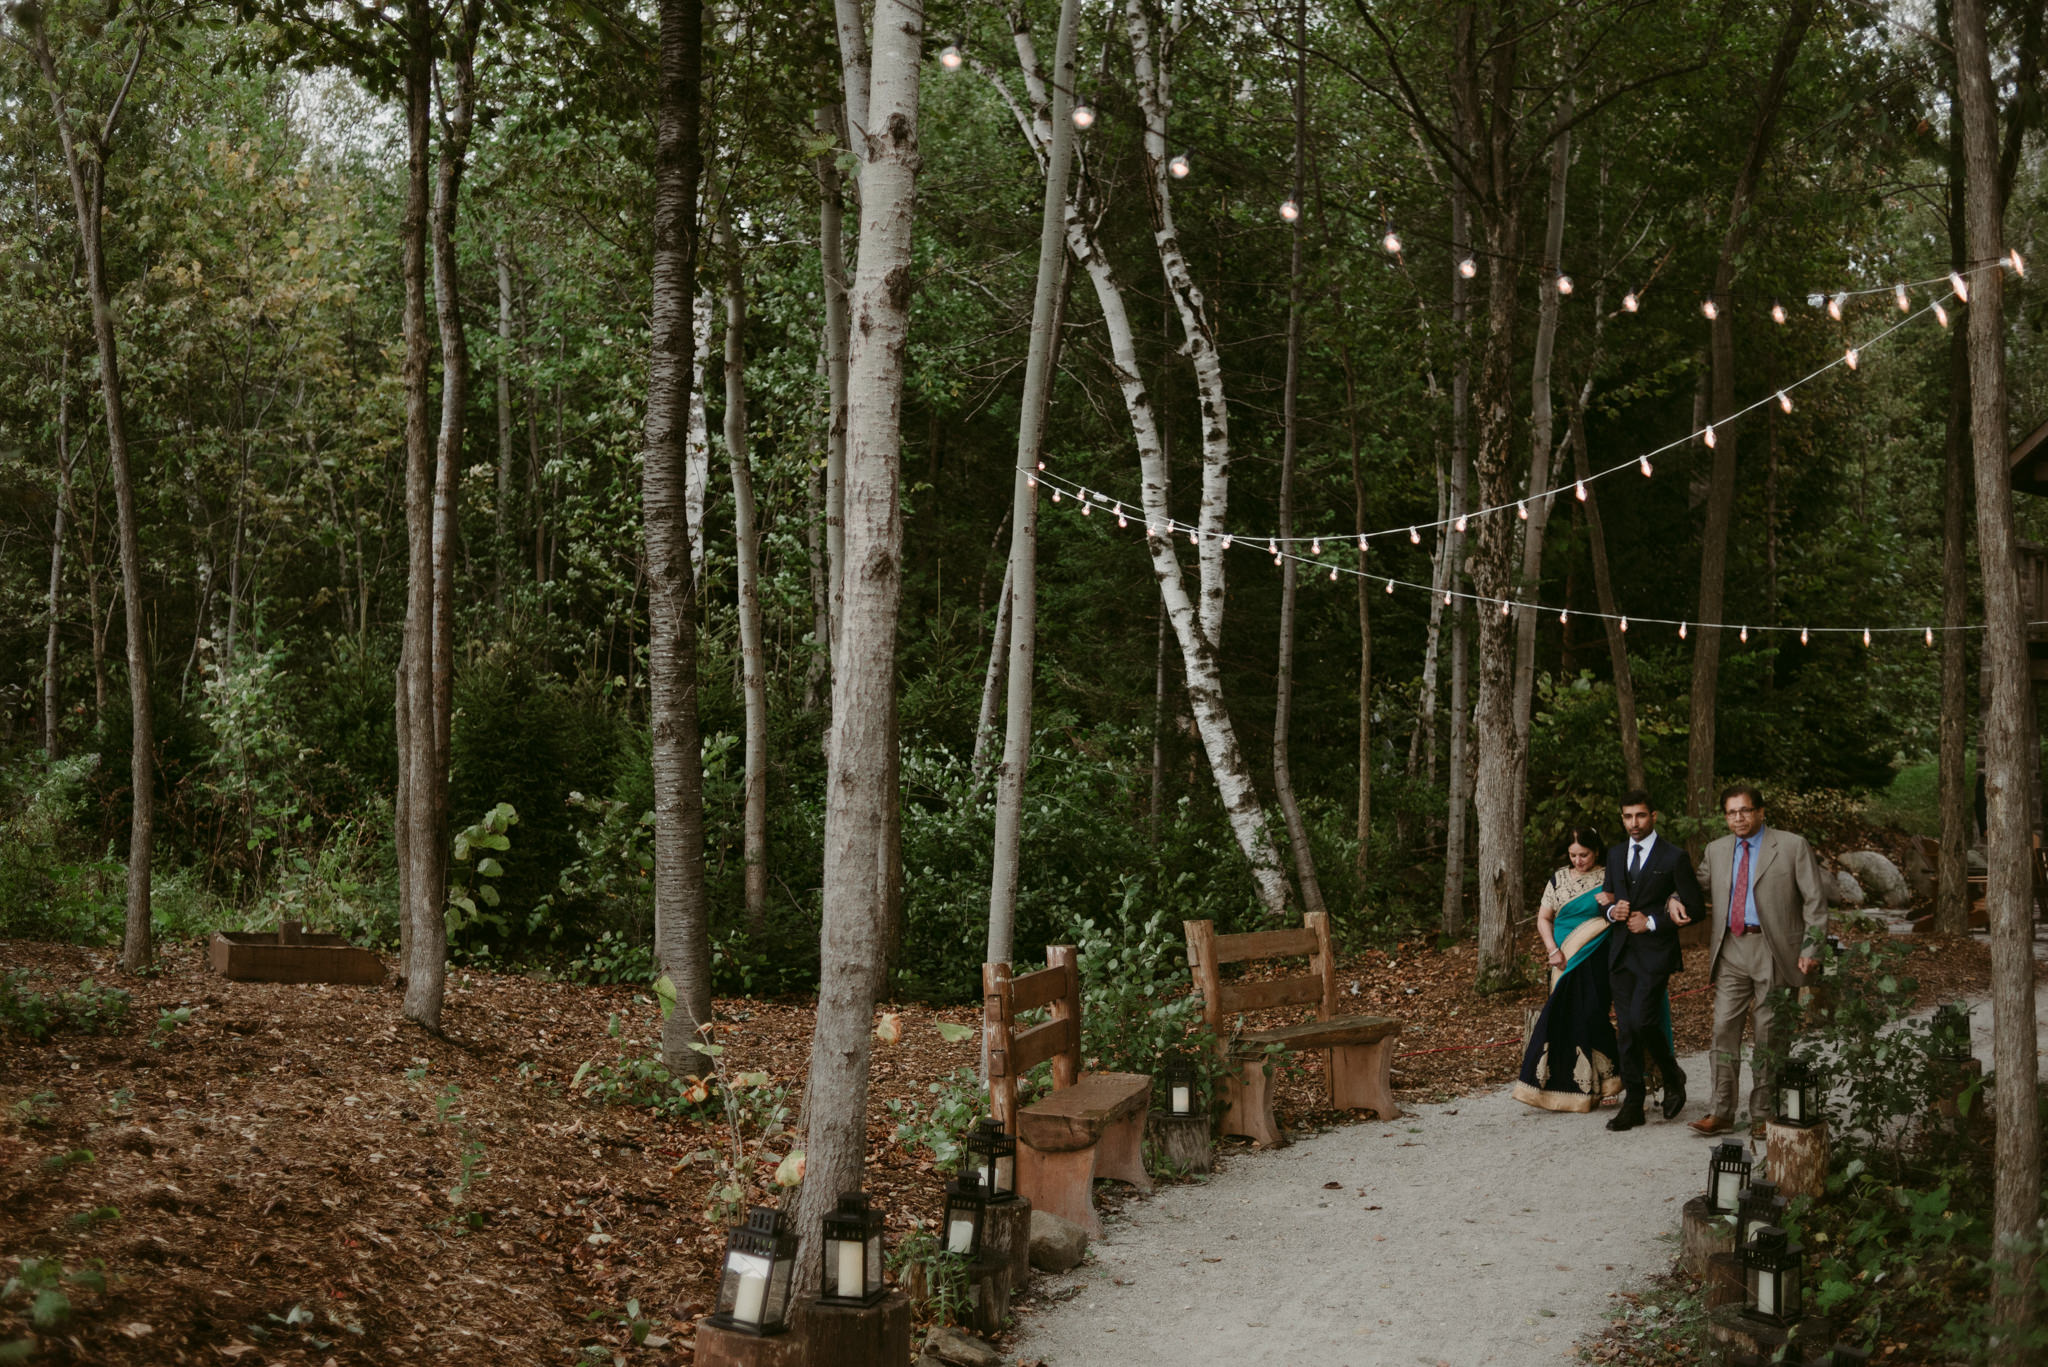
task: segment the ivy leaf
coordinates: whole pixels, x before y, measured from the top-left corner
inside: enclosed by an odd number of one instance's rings
[[[972,1037],[977,1033],[975,1027],[961,1024],[940,1021],[934,1023],[934,1028],[943,1040],[949,1043],[960,1043]]]

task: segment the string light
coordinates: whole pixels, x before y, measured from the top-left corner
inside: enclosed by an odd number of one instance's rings
[[[1710,422],[1706,427],[1704,435],[1704,442],[1707,447],[1714,448],[1717,444],[1717,437],[1714,428]]]
[[[1510,615],[1510,606],[1508,600],[1502,599],[1500,606],[1500,614],[1504,619]]]
[[[1925,629],[1924,637],[1925,645],[1931,647],[1935,644],[1934,635],[1931,626]]]
[[[1652,477],[1653,473],[1653,468],[1646,454],[1639,458],[1638,462],[1641,473],[1646,478]]]
[[[1829,298],[1827,305],[1827,312],[1834,321],[1841,321],[1843,317],[1843,304],[1844,296],[1839,293]]]
[[[1748,637],[1748,628],[1745,624],[1740,630],[1739,637],[1740,642],[1746,644]]]
[[[1809,633],[1807,627],[1801,627],[1800,640],[1802,646],[1809,644]]]
[[[1569,618],[1569,610],[1566,608],[1560,610],[1558,621],[1562,625],[1567,623]]]
[[[1279,211],[1280,217],[1284,220],[1291,223],[1297,220],[1301,214],[1297,202],[1290,198],[1281,205]]]
[[[1027,474],[1027,483],[1028,487],[1035,488],[1039,485],[1035,474]]]
[[[1083,516],[1089,516],[1092,512],[1092,506],[1084,501],[1081,510]]]
[[[1773,322],[1779,325],[1784,325],[1787,321],[1787,314],[1781,302],[1774,300],[1770,312]]]
[[[1184,152],[1176,155],[1170,160],[1168,167],[1171,174],[1177,179],[1184,179],[1191,173],[1191,164],[1188,156]]]
[[[1781,390],[1777,395],[1777,401],[1782,411],[1788,415],[1794,410],[1792,401],[1786,392]]]
[[[1335,582],[1338,578],[1338,571],[1336,567],[1332,566],[1329,573],[1329,578],[1331,582]]]
[[[1461,534],[1467,532],[1468,522],[1466,515],[1461,513],[1457,519],[1455,525],[1455,530]]]
[[[1632,314],[1638,312],[1640,305],[1639,298],[1635,292],[1631,291],[1624,294],[1622,306],[1625,311]]]
[[[1625,615],[1620,618],[1619,625],[1619,631],[1625,634],[1628,630],[1628,619]]]
[[[1859,352],[1857,348],[1851,347],[1846,350],[1844,358],[1845,363],[1849,369],[1854,370],[1858,368],[1859,360]]]
[[[1360,534],[1357,539],[1358,552],[1362,555],[1368,553],[1368,539],[1364,534]]]
[[[1529,513],[1525,500],[1518,500],[1517,507],[1518,518],[1523,521],[1529,520]]]
[[[1416,526],[1411,525],[1409,529],[1409,538],[1412,544],[1419,545],[1421,540],[1418,530]]]
[[[1092,127],[1096,121],[1096,115],[1091,105],[1085,102],[1076,103],[1069,116],[1074,127],[1084,131]]]
[[[1718,319],[1719,310],[1716,302],[1710,297],[1702,302],[1702,311],[1705,317],[1710,321]]]
[[[1223,550],[1227,551],[1231,548],[1233,541],[1233,534],[1226,532],[1223,538],[1221,545]]]
[[[1863,645],[1867,648],[1872,645],[1872,639],[1870,630],[1866,627],[1863,631],[1862,636]]]
[[[1895,285],[1894,290],[1895,300],[1899,309],[1903,313],[1910,312],[1910,300],[1905,285],[1901,283]]]
[[[1681,621],[1677,632],[1678,636],[1681,640],[1686,639],[1688,634],[1687,622]]]
[[[949,44],[939,54],[939,62],[947,71],[958,71],[963,64],[964,59],[957,45]]]
[[[1949,327],[1949,317],[1941,302],[1937,301],[1932,304],[1932,311],[1938,323],[1944,328]]]
[[[1477,265],[1474,258],[1467,256],[1459,262],[1458,271],[1462,277],[1469,280],[1475,277],[1477,272]]]
[[[1395,584],[1392,579],[1387,579],[1385,591],[1389,596],[1394,593]]]
[[[1268,554],[1273,556],[1276,564],[1279,563],[1279,557],[1280,555],[1276,540],[1269,538],[1268,550]]]
[[[1052,496],[1052,501],[1056,503],[1060,502],[1062,497],[1061,491],[1055,486]]]
[[[1953,293],[1960,300],[1967,303],[1969,298],[1968,286],[1961,274],[1953,271],[1947,276]]]
[[[1383,236],[1381,244],[1384,250],[1389,254],[1399,254],[1402,249],[1402,242],[1397,233],[1390,229]]]
[[[1452,594],[1450,590],[1446,589],[1442,595],[1442,602],[1443,606],[1448,607],[1452,605]]]
[[[1199,530],[1191,527],[1189,531],[1189,539],[1190,545],[1199,548],[1200,542],[1200,537]]]
[[[1572,279],[1567,275],[1560,273],[1556,278],[1556,289],[1560,296],[1568,296],[1572,294],[1574,287]]]
[[[2008,259],[2011,269],[2019,276],[2023,278],[2025,274],[2025,266],[2024,259],[2018,249],[2014,248],[2009,252]]]
[[[1312,543],[1312,554],[1317,557],[1320,557],[1322,553],[1322,544],[1319,537]]]

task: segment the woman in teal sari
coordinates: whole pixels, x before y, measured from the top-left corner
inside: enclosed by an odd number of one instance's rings
[[[1612,999],[1605,939],[1611,928],[1599,899],[1603,878],[1601,837],[1589,828],[1574,828],[1566,840],[1567,866],[1554,873],[1538,907],[1538,931],[1550,970],[1551,993],[1529,1040],[1513,1096],[1531,1106],[1552,1111],[1591,1112],[1603,1097],[1620,1093],[1618,1043],[1610,1016]]]

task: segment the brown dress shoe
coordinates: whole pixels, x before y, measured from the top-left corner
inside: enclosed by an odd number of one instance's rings
[[[1713,1114],[1709,1114],[1689,1123],[1689,1128],[1704,1136],[1716,1136],[1730,1132],[1734,1127],[1732,1122],[1723,1121]]]

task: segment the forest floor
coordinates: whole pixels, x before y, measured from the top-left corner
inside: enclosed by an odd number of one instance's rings
[[[212,974],[198,945],[163,945],[153,977],[121,979],[110,951],[0,941],[0,970],[29,969],[28,987],[70,992],[88,978],[133,994],[124,1020],[99,1034],[60,1033],[43,1045],[0,1030],[0,1255],[10,1276],[31,1256],[104,1274],[104,1290],[69,1284],[70,1322],[43,1335],[38,1361],[107,1363],[686,1362],[696,1321],[707,1311],[723,1230],[706,1216],[715,1174],[705,1155],[731,1143],[720,1123],[581,1099],[571,1084],[582,1064],[624,1071],[653,1055],[659,1023],[646,992],[451,969],[442,1038],[404,1024],[394,989],[234,983]],[[1404,1021],[1395,1081],[1403,1105],[1435,1105],[1512,1080],[1530,991],[1482,997],[1472,989],[1473,948],[1415,943],[1348,957],[1340,988],[1357,1005]],[[976,1039],[943,1040],[934,1023],[976,1024],[977,1009],[903,1006],[901,1043],[876,1046],[868,1186],[896,1234],[936,1219],[940,1184],[928,1152],[899,1144],[887,1101],[931,1107],[935,1087],[976,1062]],[[719,1001],[727,1072],[759,1070],[800,1098],[811,1023],[810,1003]],[[1914,942],[1911,967],[1928,1001],[1982,992],[1989,957],[1977,941]],[[1278,1112],[1290,1130],[1315,1131],[1358,1119],[1323,1109],[1313,1061],[1283,1074]],[[1710,1011],[1700,954],[1672,988],[1681,1050],[1703,1048]],[[754,1139],[756,1199],[771,1199],[766,1177],[791,1138]],[[29,1297],[0,1302],[0,1346],[29,1334]],[[634,1303],[648,1322],[636,1347],[627,1308]]]

